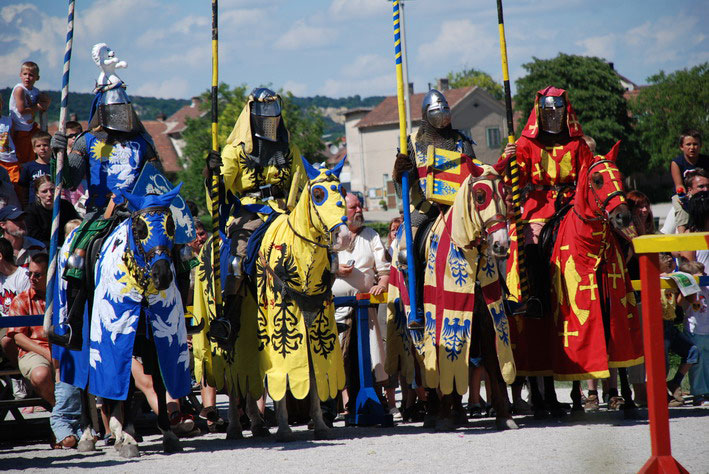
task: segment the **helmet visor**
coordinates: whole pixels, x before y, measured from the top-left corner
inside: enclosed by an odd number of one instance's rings
[[[430,109],[427,114],[427,119],[430,124],[437,129],[441,129],[446,127],[450,125],[451,121],[451,114],[449,106],[441,106],[440,108]]]
[[[541,129],[549,133],[556,134],[560,133],[563,129],[565,122],[565,117],[566,113],[565,104],[563,97],[557,96],[544,96],[540,102],[540,121]]]
[[[271,98],[264,101],[254,101],[251,106],[251,114],[253,115],[265,117],[278,117],[281,113],[281,108],[280,101],[275,97]]]

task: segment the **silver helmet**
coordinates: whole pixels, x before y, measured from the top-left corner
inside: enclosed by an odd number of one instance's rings
[[[96,125],[100,125],[107,129],[126,132],[138,131],[140,127],[138,119],[124,88],[119,87],[105,91],[102,96],[97,108],[96,115],[97,121]]]
[[[542,96],[539,102],[540,112],[540,128],[546,132],[553,134],[559,134],[563,129],[565,124],[566,110],[566,106],[564,98],[561,96]]]
[[[281,119],[281,99],[275,92],[267,88],[256,88],[250,93],[254,100],[251,105],[251,123],[253,134],[257,137],[273,142],[277,141],[278,130]]]
[[[431,89],[425,96],[422,103],[422,119],[425,120],[436,129],[443,129],[450,125],[451,121],[451,113],[449,105],[444,95],[439,91],[435,89]]]

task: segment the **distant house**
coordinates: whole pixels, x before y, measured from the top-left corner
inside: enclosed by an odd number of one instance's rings
[[[186,119],[189,118],[195,119],[207,114],[207,112],[201,110],[202,99],[198,97],[192,97],[191,104],[185,106],[180,109],[171,116],[165,119],[166,129],[163,133],[167,135],[172,143],[179,157],[182,158],[182,151],[185,145],[184,139],[182,137],[182,132],[187,128]]]
[[[399,144],[399,125],[397,100],[396,96],[389,96],[373,109],[362,108],[349,110],[345,114],[345,126],[348,160],[351,166],[351,190],[363,192],[367,198],[367,204],[370,209],[379,208],[382,199],[390,209],[398,205],[391,180],[391,172]],[[483,162],[493,163],[499,158],[504,134],[506,119],[504,103],[497,100],[484,90],[478,87],[443,90],[451,108],[453,128],[462,130],[477,143],[474,148],[477,157]],[[411,94],[412,135],[416,133],[421,122],[421,106],[425,93]]]

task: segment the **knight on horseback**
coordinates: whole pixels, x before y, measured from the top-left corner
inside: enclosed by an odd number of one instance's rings
[[[115,67],[127,67],[124,61],[118,62],[114,52],[104,43],[99,43],[92,48],[92,57],[102,71],[97,82],[87,130],[77,138],[67,158],[62,177],[64,187],[75,189],[85,180],[88,188],[87,213],[73,239],[69,264],[63,277],[69,282],[70,301],[76,301],[76,310],[71,312],[62,334],[50,329],[50,338],[53,343],[75,350],[82,348],[83,305],[88,296],[87,287],[84,283],[86,277],[87,251],[96,237],[107,234],[115,220],[110,218],[115,210],[112,197],[116,191],[131,191],[145,164],[151,162],[158,170],[162,169],[153,141],[138,117],[125,90],[126,86],[115,74]],[[52,146],[55,150],[67,147],[66,135],[58,131],[53,137]]]
[[[503,157],[515,156],[519,167],[519,188],[523,189],[522,226],[510,235],[510,252],[507,262],[506,280],[509,301],[521,302],[520,272],[525,272],[530,285],[531,295],[541,301],[542,312],[545,317],[538,319],[540,315],[525,314],[526,319],[519,313],[510,319],[511,335],[515,343],[515,359],[520,377],[512,386],[513,402],[520,410],[527,406],[521,399],[522,377],[545,375],[544,402],[534,379],[529,379],[535,415],[541,417],[549,415],[562,416],[566,412],[556,399],[551,376],[551,353],[547,335],[551,332],[549,319],[551,314],[549,264],[555,231],[563,214],[562,207],[567,210],[580,169],[592,161],[593,156],[583,137],[583,133],[566,91],[552,86],[548,86],[536,93],[534,105],[526,125],[516,143],[507,145]],[[518,268],[518,245],[523,245],[527,268]]]
[[[247,244],[251,236],[274,212],[281,213],[293,208],[298,190],[302,188],[305,179],[298,148],[291,140],[282,117],[282,98],[269,88],[255,88],[251,92],[222,153],[211,151],[206,162],[210,171],[220,173],[223,177],[224,190],[238,199],[240,203],[232,212],[232,217],[227,224],[227,236],[230,241],[230,253],[226,284],[223,289],[225,297],[224,314],[210,322],[209,338],[225,347],[233,346],[240,324],[240,307],[245,296],[244,275],[244,262],[247,256]]]
[[[417,180],[419,184],[410,186],[411,204],[411,223],[415,249],[419,249],[419,244],[424,240],[420,237],[416,237],[419,229],[428,228],[438,216],[444,214],[450,206],[451,200],[443,201],[431,198],[426,192],[426,176],[416,172],[421,168],[425,169],[428,161],[429,148],[432,147],[437,150],[445,150],[459,154],[457,165],[464,169],[468,169],[475,158],[473,147],[474,142],[461,131],[453,128],[451,124],[451,110],[444,94],[433,88],[423,97],[421,112],[421,125],[414,137],[409,137],[406,154],[402,151],[397,155],[392,175],[395,182],[401,185],[401,176],[405,173],[411,173],[411,182]],[[416,290],[419,302],[422,291],[423,266],[419,258],[416,262],[416,280],[419,284]],[[415,309],[417,326],[423,328],[424,320],[422,308]],[[400,252],[400,267],[405,269],[406,263],[405,253]]]

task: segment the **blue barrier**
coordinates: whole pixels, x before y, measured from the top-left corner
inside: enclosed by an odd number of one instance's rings
[[[359,377],[360,385],[356,400],[355,412],[346,416],[345,422],[350,425],[365,426],[377,425],[386,426],[393,426],[393,416],[387,412],[382,405],[378,396],[373,387],[373,383],[369,339],[369,307],[379,303],[371,303],[369,294],[365,293],[354,296],[334,298],[335,307],[355,307],[355,317],[357,328]]]
[[[27,315],[23,316],[12,316],[0,317],[0,328],[35,326],[42,326],[44,319],[44,315]]]

